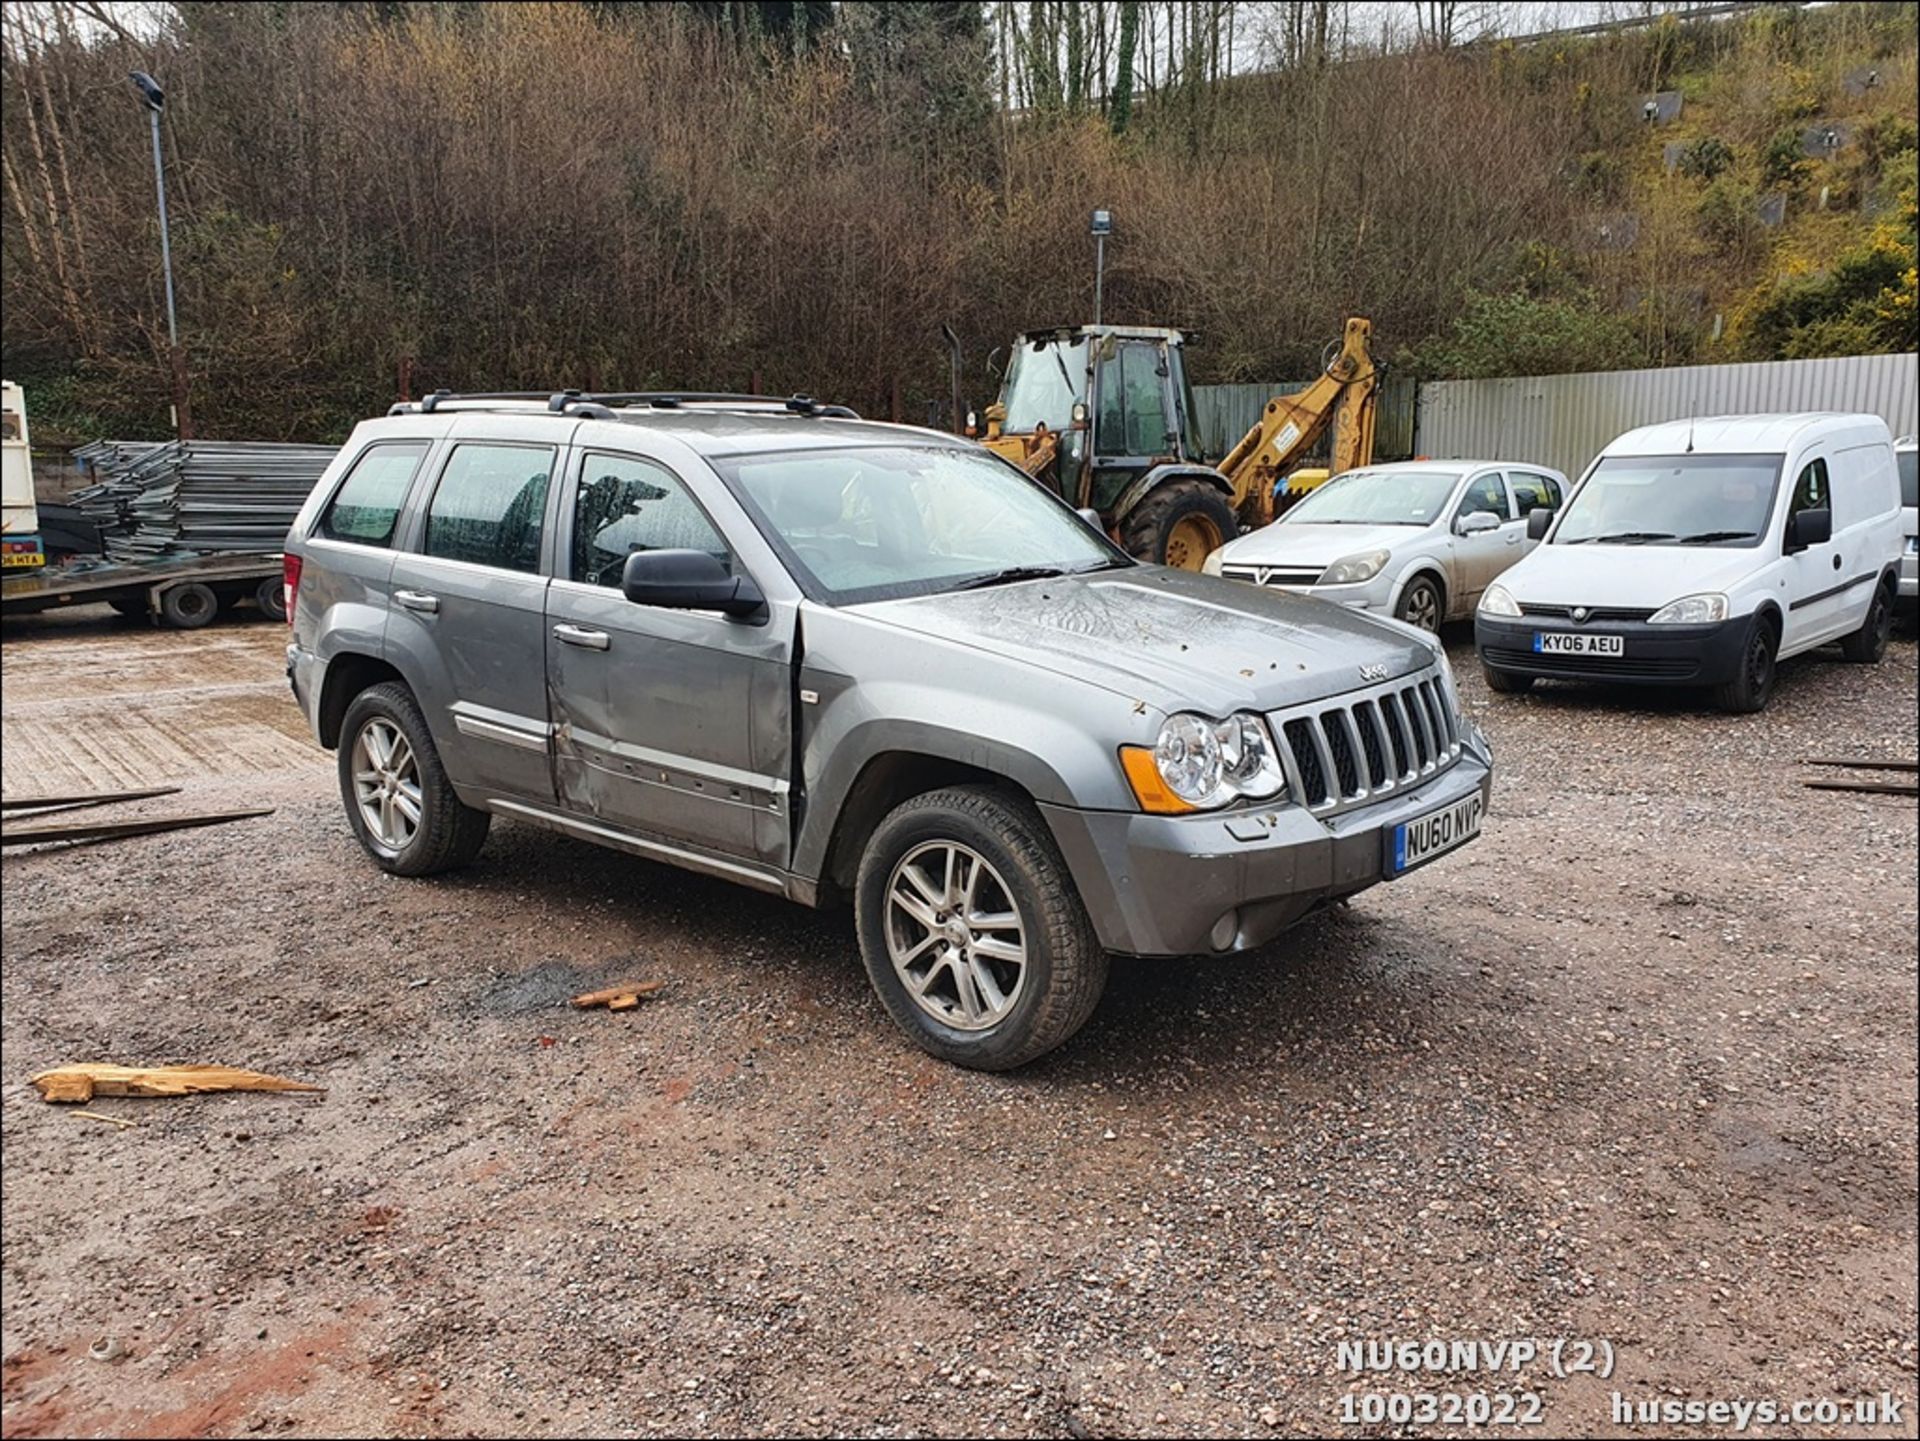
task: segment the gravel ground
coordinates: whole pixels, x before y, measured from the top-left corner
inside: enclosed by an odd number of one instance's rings
[[[1482,842],[1237,959],[1116,963],[1104,1003],[1076,1042],[1013,1077],[974,1075],[926,1059],[894,1030],[864,981],[849,920],[503,823],[474,869],[438,883],[386,879],[359,856],[339,811],[329,758],[307,746],[279,672],[283,631],[257,623],[162,634],[80,611],[9,626],[4,649],[6,794],[125,779],[182,782],[187,794],[147,806],[275,804],[265,821],[69,850],[7,851],[4,863],[4,1434],[364,1434],[1330,1434],[1349,1392],[1535,1390],[1549,1433],[1619,1434],[1608,1401],[1895,1395],[1913,1435],[1916,1355],[1916,806],[1899,798],[1804,791],[1796,760],[1825,753],[1915,755],[1916,649],[1902,638],[1878,668],[1791,662],[1767,714],[1726,719],[1684,699],[1551,687],[1517,699],[1484,692],[1465,635],[1451,637],[1467,704],[1498,750],[1494,808]],[[320,1082],[325,1095],[97,1101],[125,1130],[41,1102],[25,1080],[42,1066],[80,1060],[229,1062]],[[1614,1376],[1343,1374],[1341,1340],[1582,1338],[1614,1348]],[[669,987],[631,1014],[568,1011],[568,994],[638,975]]]

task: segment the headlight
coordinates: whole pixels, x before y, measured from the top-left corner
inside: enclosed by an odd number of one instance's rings
[[[1655,612],[1649,619],[1649,624],[1703,624],[1724,621],[1728,613],[1728,600],[1724,594],[1710,593],[1686,597],[1675,601]]]
[[[1382,549],[1349,556],[1335,563],[1322,575],[1318,584],[1329,585],[1360,583],[1371,579],[1379,573],[1389,559],[1390,551]]]
[[[1210,552],[1203,562],[1202,573],[1207,575],[1219,576],[1223,573],[1221,568],[1223,548]]]
[[[1238,798],[1264,799],[1280,795],[1285,789],[1284,773],[1266,723],[1257,715],[1241,712],[1221,722],[1185,712],[1165,720],[1153,747],[1122,747],[1122,760],[1128,779],[1144,811],[1174,813],[1215,808]]]
[[[1481,613],[1494,616],[1516,617],[1522,614],[1520,608],[1511,595],[1504,587],[1498,584],[1492,584],[1483,593],[1478,608]]]

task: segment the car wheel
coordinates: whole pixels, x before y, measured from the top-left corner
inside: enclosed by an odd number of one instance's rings
[[[1408,582],[1395,606],[1396,617],[1423,630],[1437,634],[1444,616],[1444,602],[1439,586],[1430,576],[1420,575]]]
[[[170,587],[161,594],[159,601],[159,612],[164,622],[169,626],[180,629],[195,629],[206,626],[213,620],[219,609],[219,600],[211,588],[201,583],[193,582]]]
[[[339,782],[350,825],[366,852],[385,870],[403,876],[423,876],[454,869],[470,862],[485,842],[491,815],[462,804],[447,778],[423,716],[408,687],[395,681],[372,686],[354,698],[343,719],[338,757]]]
[[[1767,616],[1757,616],[1751,624],[1736,675],[1716,689],[1715,700],[1721,710],[1735,714],[1755,713],[1763,709],[1769,701],[1776,679],[1779,632],[1775,623]]]
[[[1490,691],[1502,694],[1520,694],[1529,691],[1538,677],[1530,675],[1494,669],[1483,664],[1483,676]]]
[[[1869,664],[1878,663],[1884,654],[1892,630],[1892,605],[1886,584],[1876,586],[1873,599],[1860,629],[1842,640],[1842,654],[1848,662]]]
[[[1169,481],[1147,495],[1126,518],[1121,531],[1124,548],[1138,559],[1196,572],[1200,571],[1208,555],[1237,535],[1237,520],[1225,496],[1213,486],[1200,480]]]
[[[862,954],[872,983],[895,1022],[928,1052],[954,1064],[981,1070],[1013,1069],[1061,1045],[1085,1023],[1103,991],[1109,963],[1044,821],[1026,802],[991,788],[967,786],[939,790],[907,800],[880,822],[862,856],[856,887],[857,924]]]

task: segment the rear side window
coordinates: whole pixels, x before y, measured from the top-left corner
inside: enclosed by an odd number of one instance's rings
[[[315,534],[326,539],[378,546],[390,545],[397,518],[419,464],[429,448],[425,442],[373,444],[358,458],[321,517]]]
[[[576,506],[570,575],[577,582],[618,587],[627,555],[637,552],[666,549],[693,549],[712,555],[731,571],[731,558],[725,543],[678,478],[656,464],[635,457],[588,454]]]
[[[552,448],[486,444],[463,444],[454,449],[437,485],[428,513],[425,553],[431,556],[529,573],[537,572],[547,490],[554,454]]]
[[[1561,503],[1560,486],[1551,478],[1542,474],[1516,471],[1509,473],[1508,478],[1518,515],[1523,518],[1536,508],[1557,509]]]
[[[1912,450],[1896,451],[1896,463],[1898,471],[1903,506],[1909,508],[1920,506],[1920,452]]]

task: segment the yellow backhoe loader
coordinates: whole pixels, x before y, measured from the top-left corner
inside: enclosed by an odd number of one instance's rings
[[[1264,525],[1313,484],[1371,460],[1380,369],[1369,354],[1370,321],[1352,317],[1316,380],[1302,391],[1268,401],[1260,419],[1216,466],[1203,457],[1184,357],[1186,338],[1180,330],[1155,327],[1094,326],[1027,332],[1017,340],[998,401],[987,410],[986,446],[1050,485],[1074,507],[1093,510],[1126,550],[1142,559],[1198,571],[1209,553],[1244,529]],[[1331,427],[1330,467],[1315,472],[1293,469]]]

